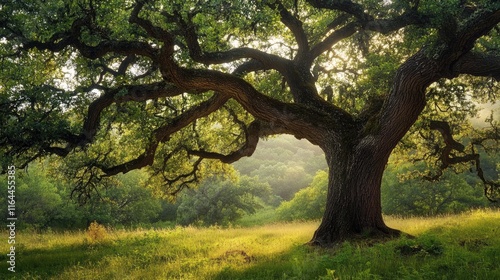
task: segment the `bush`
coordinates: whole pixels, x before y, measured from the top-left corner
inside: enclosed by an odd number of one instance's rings
[[[271,190],[268,184],[259,183],[251,178],[243,176],[239,182],[224,181],[218,178],[213,178],[202,183],[198,189],[192,190],[183,194],[179,207],[177,209],[177,222],[182,225],[194,224],[203,226],[218,225],[226,226],[243,216],[245,213],[250,214],[255,213],[256,209],[264,207],[258,200],[262,201],[262,198],[269,197]]]
[[[432,182],[424,180],[420,177],[412,178],[401,178],[401,175],[410,172],[424,172],[426,166],[420,165],[402,165],[400,166],[392,166],[387,169],[382,184],[382,197],[383,213],[388,215],[419,216],[430,216],[434,215],[458,213],[471,209],[483,207],[489,205],[483,194],[483,190],[474,174],[456,174],[449,170],[445,171],[440,181]]]
[[[106,228],[102,225],[95,221],[93,221],[89,226],[87,230],[87,235],[91,244],[100,243],[106,239],[107,237],[107,232]]]
[[[324,212],[326,203],[326,197],[328,182],[328,174],[324,171],[318,171],[315,176],[310,186],[301,190],[295,194],[292,200],[283,202],[281,204],[277,209],[278,218],[285,221],[300,220],[309,220],[321,218]]]

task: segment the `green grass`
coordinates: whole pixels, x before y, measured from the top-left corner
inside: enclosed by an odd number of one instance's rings
[[[1,258],[0,279],[245,279],[488,279],[500,279],[500,211],[475,211],[466,214],[433,218],[419,218],[403,219],[387,217],[387,223],[417,237],[413,239],[401,238],[378,244],[345,243],[333,249],[319,249],[303,245],[309,240],[317,226],[317,222],[310,222],[266,225],[242,228],[178,228],[162,230],[109,231],[102,242],[92,242],[84,231],[60,234],[49,233],[39,234],[18,232],[16,238],[18,243],[16,247],[17,261],[15,274],[7,271],[6,256]],[[5,241],[1,246],[3,252],[7,252],[8,246]]]
[[[239,219],[236,224],[237,226],[248,227],[262,226],[263,225],[275,223],[278,219],[275,209],[271,207],[267,207],[262,209],[251,215],[246,215]]]

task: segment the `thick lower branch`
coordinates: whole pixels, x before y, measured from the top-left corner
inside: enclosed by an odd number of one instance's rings
[[[461,156],[451,156],[451,152],[454,150],[461,152],[464,150],[464,146],[460,143],[454,140],[448,123],[440,121],[432,121],[429,128],[439,131],[445,140],[445,146],[442,150],[440,155],[441,165],[438,173],[433,176],[425,176],[424,178],[431,181],[438,180],[443,175],[443,171],[450,166],[453,165],[462,163],[475,162],[476,171],[477,175],[484,185],[485,195],[490,201],[496,201],[495,193],[497,193],[500,189],[500,183],[489,180],[485,178],[480,159],[480,155],[474,151],[474,146],[472,146],[472,153]]]
[[[274,126],[270,126],[260,121],[253,121],[248,127],[245,131],[246,140],[243,146],[237,150],[231,153],[226,155],[214,152],[187,149],[188,154],[197,156],[203,158],[216,159],[222,162],[227,163],[232,163],[237,161],[243,157],[247,157],[251,156],[254,152],[257,146],[259,139],[262,137],[278,134],[286,133],[286,130],[280,127]]]
[[[88,109],[86,118],[83,127],[83,133],[84,138],[87,143],[92,141],[97,132],[100,121],[102,111],[114,103],[119,103],[132,101],[141,102],[159,98],[176,96],[182,94],[184,91],[173,85],[160,82],[161,83],[156,83],[141,85],[128,85],[112,89],[106,88],[101,88],[106,92],[91,103]],[[122,92],[126,92],[126,94],[121,95]]]
[[[207,116],[221,107],[229,98],[221,94],[216,94],[208,100],[187,110],[182,114],[175,118],[170,123],[156,129],[153,134],[149,144],[144,153],[132,160],[112,167],[98,166],[107,176],[112,176],[121,173],[126,173],[132,170],[141,168],[153,164],[156,151],[160,142],[167,142],[172,134],[177,132],[186,127],[197,119]]]
[[[483,53],[473,52],[469,52],[463,56],[454,64],[452,68],[452,72],[457,75],[460,74],[467,74],[475,76],[488,77],[492,77],[498,81],[500,81],[500,56],[496,55]]]
[[[99,168],[108,176],[112,176],[116,175],[120,173],[126,173],[130,171],[142,168],[149,165],[153,164],[154,160],[155,153],[158,146],[158,142],[152,142],[143,154],[136,158],[125,163],[110,167],[106,167],[98,164],[95,166]]]
[[[353,124],[352,118],[342,110],[336,108],[332,106],[329,112],[322,111],[302,105],[282,102],[267,96],[257,91],[254,87],[244,80],[238,77],[233,75],[210,70],[199,70],[185,69],[178,66],[171,57],[166,57],[161,70],[164,77],[182,88],[194,90],[212,90],[224,94],[233,98],[244,107],[244,109],[258,119],[284,128],[289,133],[301,138],[305,138],[315,144],[323,143],[324,137],[310,133],[311,130],[318,131],[325,131],[333,129],[340,129],[345,128],[345,124]]]

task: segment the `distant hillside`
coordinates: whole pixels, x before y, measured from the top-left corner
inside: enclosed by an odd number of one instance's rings
[[[288,135],[276,136],[260,142],[255,152],[251,157],[242,159],[234,164],[235,168],[243,175],[254,177],[258,176],[260,181],[269,183],[275,194],[286,200],[291,199],[298,190],[305,187],[311,182],[313,177],[317,171],[327,168],[322,150],[318,147],[313,145],[306,140],[299,140],[292,136]]]

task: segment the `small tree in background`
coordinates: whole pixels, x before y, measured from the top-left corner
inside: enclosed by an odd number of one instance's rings
[[[415,216],[445,214],[462,212],[471,209],[489,206],[490,204],[484,197],[482,190],[475,185],[482,183],[477,178],[471,174],[467,175],[463,174],[457,174],[450,171],[445,172],[439,181],[433,182],[424,179],[420,176],[409,178],[403,178],[410,172],[416,173],[421,172],[426,169],[424,164],[415,165],[391,166],[386,172],[382,185],[382,197],[383,213],[391,215]]]
[[[260,183],[247,177],[243,177],[239,182],[232,182],[228,180],[222,180],[218,178],[213,178],[204,182],[196,189],[190,190],[180,198],[181,202],[177,210],[177,222],[182,225],[187,225],[191,224],[207,226],[212,225],[219,225],[226,226],[240,218],[245,214],[251,214],[263,206],[257,198],[264,198],[270,195],[271,191],[269,185]]]

